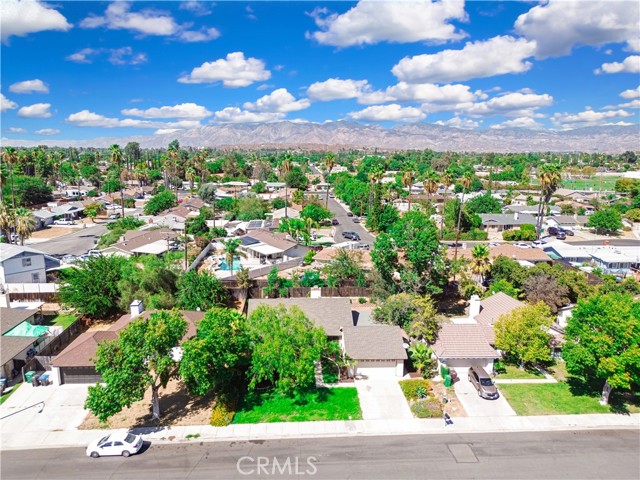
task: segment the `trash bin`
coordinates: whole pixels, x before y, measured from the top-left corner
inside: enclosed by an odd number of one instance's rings
[[[40,385],[43,386],[48,386],[50,383],[49,378],[49,374],[45,373],[46,374],[42,374],[38,379]]]
[[[444,386],[446,387],[450,387],[452,384],[452,380],[450,375],[446,375],[444,378]]]
[[[29,371],[25,373],[25,381],[28,383],[32,381],[32,379],[36,374],[36,372],[34,371]]]
[[[37,387],[39,386],[38,377],[34,375],[33,375],[31,379],[31,382],[32,386]]]

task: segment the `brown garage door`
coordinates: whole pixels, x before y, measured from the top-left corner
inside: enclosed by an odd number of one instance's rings
[[[97,373],[94,367],[65,367],[60,369],[61,384],[71,384],[94,383],[101,382],[101,375]]]

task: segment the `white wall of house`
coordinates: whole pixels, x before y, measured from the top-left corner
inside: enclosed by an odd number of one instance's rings
[[[476,358],[468,358],[466,359],[438,359],[438,371],[442,364],[450,368],[454,368],[457,372],[459,377],[465,375],[469,367],[474,365],[478,365],[482,367],[490,374],[493,370],[494,359]]]
[[[368,360],[366,361],[358,361],[356,368],[356,374],[366,375],[368,377],[404,377],[404,360]]]
[[[5,283],[42,283],[46,282],[46,276],[44,255],[39,254],[25,253],[27,254],[18,255],[0,262],[0,282]]]

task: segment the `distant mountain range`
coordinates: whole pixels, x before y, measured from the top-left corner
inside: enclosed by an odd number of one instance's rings
[[[122,146],[129,142],[138,142],[144,148],[165,147],[176,138],[182,146],[228,148],[299,148],[325,150],[352,149],[378,150],[431,149],[437,151],[483,152],[520,152],[539,151],[567,152],[574,151],[613,153],[640,150],[640,126],[612,126],[588,127],[565,131],[515,129],[468,130],[423,123],[384,128],[343,121],[322,124],[282,121],[273,123],[251,124],[229,124],[200,127],[168,134],[111,138],[98,138],[91,140],[67,140],[45,139],[34,141],[3,139],[3,145],[22,146],[32,146],[42,144],[63,147],[106,147],[117,142]]]

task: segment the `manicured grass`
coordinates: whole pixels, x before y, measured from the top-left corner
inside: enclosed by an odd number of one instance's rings
[[[592,176],[594,177],[583,179],[563,179],[563,187],[565,188],[579,190],[586,190],[593,189],[593,191],[604,190],[613,190],[616,182],[620,177],[608,176],[601,177]]]
[[[234,424],[247,423],[261,423],[311,421],[361,419],[362,415],[360,407],[356,388],[344,387],[330,389],[323,388],[301,393],[293,397],[289,397],[270,392],[261,394],[248,394],[243,403],[242,407],[236,412],[233,422]]]
[[[574,414],[612,413],[618,411],[634,413],[640,411],[637,405],[622,404],[615,402],[616,397],[612,397],[612,405],[606,406],[599,405],[599,394],[584,394],[578,389],[573,392],[569,383],[561,382],[554,384],[502,384],[498,387],[518,415],[549,415]]]
[[[53,316],[48,316],[44,318],[44,324],[48,326],[61,326],[64,330],[77,319],[77,316],[72,314],[60,314]]]
[[[535,369],[531,368],[527,368],[523,370],[516,366],[507,364],[505,367],[506,373],[501,373],[495,378],[500,379],[541,379],[545,376],[539,371]]]
[[[547,370],[556,380],[561,381],[566,381],[568,377],[568,373],[566,367],[566,363],[563,361],[557,361],[553,366],[548,368]]]
[[[23,384],[21,383],[17,383],[19,384],[14,384],[9,391],[4,391],[7,392],[3,394],[0,398],[0,405],[1,405]]]

